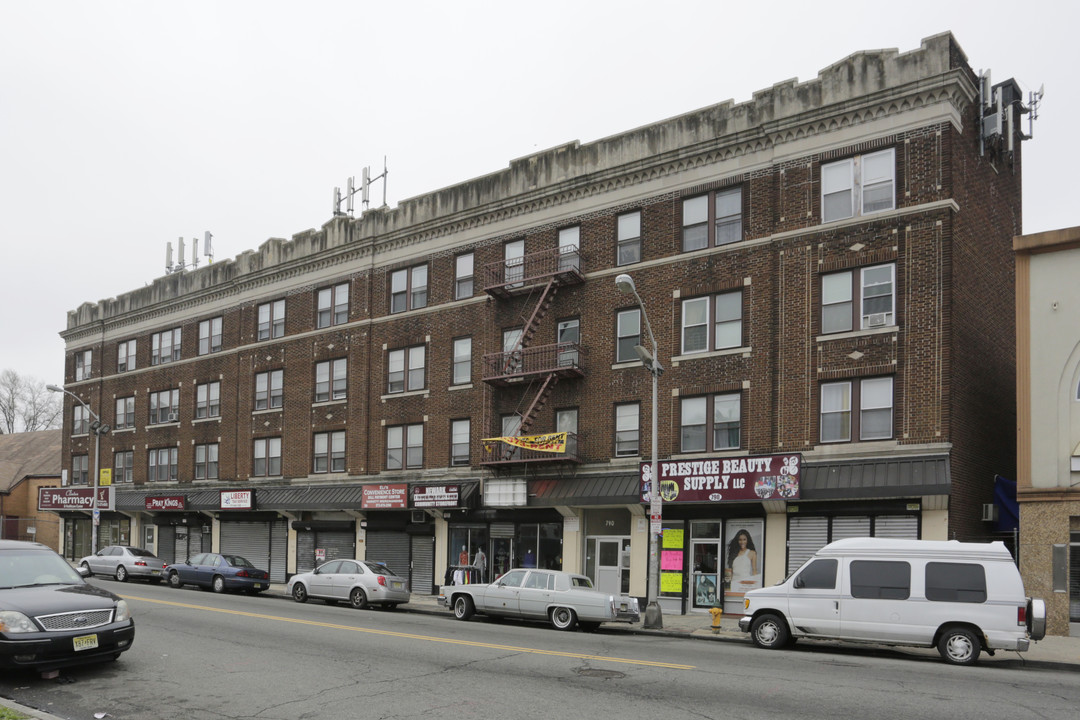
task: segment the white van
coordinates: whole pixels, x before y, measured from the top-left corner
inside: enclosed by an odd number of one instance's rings
[[[744,598],[745,615],[738,623],[758,647],[771,648],[783,647],[802,637],[905,646],[937,647],[944,661],[961,665],[974,665],[983,649],[992,655],[996,649],[1023,651],[1045,635],[1045,602],[1026,597],[1020,575],[1010,553],[1001,542],[981,544],[952,541],[897,540],[880,538],[850,538],[826,545],[778,586],[748,591]]]

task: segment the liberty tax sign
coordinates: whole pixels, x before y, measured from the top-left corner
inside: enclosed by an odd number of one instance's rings
[[[660,497],[665,502],[691,502],[704,503],[777,499],[790,500],[799,498],[801,471],[801,454],[663,461],[658,463]],[[651,464],[644,462],[640,465],[642,502],[648,502],[651,474]]]

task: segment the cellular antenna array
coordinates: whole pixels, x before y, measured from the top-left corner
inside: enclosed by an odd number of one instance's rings
[[[369,188],[372,182],[379,180],[383,180],[383,198],[382,207],[387,207],[386,198],[386,180],[388,173],[385,155],[384,158],[384,171],[373,179],[370,175],[370,165],[362,169],[361,188],[357,189],[354,186],[354,176],[348,179],[345,197],[343,198],[340,187],[335,187],[333,195],[333,213],[334,217],[347,215],[350,217],[354,217],[354,197],[359,191],[364,210],[368,209],[369,203]],[[342,211],[342,202],[344,198],[346,208]]]
[[[185,241],[182,236],[178,238],[177,255],[177,262],[173,263],[173,246],[171,241],[167,242],[166,255],[166,274],[181,272],[189,268],[195,269],[199,266],[198,238],[192,238],[192,252],[190,265],[185,262]],[[211,231],[204,231],[203,257],[208,257],[208,264],[213,262],[212,237]]]

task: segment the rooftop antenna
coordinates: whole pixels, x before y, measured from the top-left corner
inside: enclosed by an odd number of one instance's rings
[[[1025,112],[1029,113],[1029,132],[1026,136],[1021,133],[1021,138],[1025,140],[1033,138],[1033,122],[1038,119],[1038,113],[1044,94],[1044,84],[1042,84],[1038,90],[1039,91],[1029,92],[1029,99],[1027,107],[1021,106],[1021,112]]]
[[[335,217],[347,215],[352,218],[354,214],[354,197],[357,193],[361,193],[361,202],[366,210],[369,205],[370,189],[371,182],[382,179],[383,183],[383,198],[382,207],[387,207],[386,196],[386,180],[388,173],[386,162],[386,156],[384,156],[384,171],[373,179],[370,175],[370,166],[363,168],[360,187],[356,189],[354,176],[348,178],[346,191],[344,199],[346,204],[345,212],[342,211],[342,196],[340,187],[334,187],[332,212]]]
[[[204,231],[204,250],[203,252],[204,256],[209,258],[208,264],[213,262],[213,253],[211,241],[213,236],[210,231]]]
[[[193,269],[197,269],[199,261],[198,256],[198,239],[193,237],[192,242],[192,260],[191,265]]]
[[[171,273],[173,269],[173,249],[171,241],[167,241],[166,258],[166,274]]]

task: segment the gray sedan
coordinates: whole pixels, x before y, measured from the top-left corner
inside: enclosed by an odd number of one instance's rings
[[[373,604],[393,608],[410,600],[410,592],[407,580],[395,574],[384,564],[346,559],[330,561],[307,573],[297,574],[289,580],[288,591],[296,602],[306,602],[309,597],[322,599],[331,605],[341,601],[348,601],[352,607],[361,609]]]
[[[141,548],[118,545],[111,545],[103,548],[95,554],[83,558],[78,562],[79,567],[84,568],[91,574],[110,576],[121,582],[125,582],[130,578],[145,579],[158,584],[163,578],[163,570],[165,563],[151,552]]]

